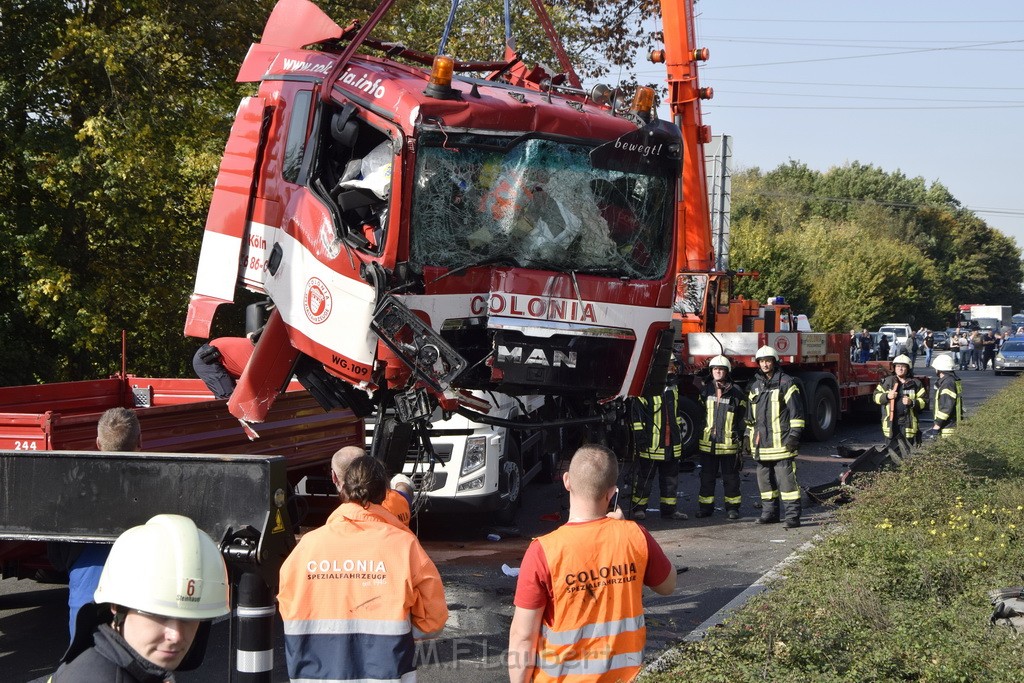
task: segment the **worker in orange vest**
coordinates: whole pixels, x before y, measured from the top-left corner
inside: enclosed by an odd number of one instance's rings
[[[515,610],[509,635],[508,662],[510,680],[604,682],[632,680],[640,671],[646,637],[642,599],[643,586],[648,586],[661,595],[671,595],[676,585],[676,571],[657,542],[636,522],[624,520],[619,507],[608,513],[609,504],[617,495],[618,466],[614,453],[604,446],[586,445],[576,452],[562,478],[570,499],[569,521],[557,530],[533,541],[522,560],[514,602]]]
[[[399,524],[396,518],[381,507],[389,484],[382,463],[365,455],[349,463],[340,482],[341,504],[324,526],[306,533],[284,561],[280,571],[279,607],[284,626],[285,650],[289,679],[309,681],[364,680],[393,681],[412,680],[415,674],[415,641],[441,632],[449,613],[439,572],[413,534]]]

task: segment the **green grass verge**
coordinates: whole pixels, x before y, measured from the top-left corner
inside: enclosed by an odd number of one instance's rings
[[[837,511],[842,530],[826,539],[786,570],[785,576],[700,642],[680,645],[665,657],[672,669],[645,676],[642,681],[786,681],[801,682],[930,681],[1024,681],[1024,636],[1015,637],[1011,629],[990,627],[988,590],[1024,583],[1024,381],[1017,381],[983,405],[954,438],[937,442],[898,471],[878,474],[853,502]]]

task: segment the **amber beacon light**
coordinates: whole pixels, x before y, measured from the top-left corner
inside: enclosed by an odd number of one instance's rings
[[[456,99],[460,93],[451,87],[454,68],[454,61],[450,56],[436,55],[433,61],[431,72],[425,92],[428,96],[440,99]]]
[[[654,104],[655,92],[653,88],[642,86],[637,88],[633,98],[630,110],[642,116],[649,116],[653,108]]]

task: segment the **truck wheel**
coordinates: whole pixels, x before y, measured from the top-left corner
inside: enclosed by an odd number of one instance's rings
[[[502,524],[512,524],[522,503],[523,470],[521,453],[517,442],[510,439],[506,453],[499,463],[498,493],[501,501],[500,506],[494,513],[495,521]]]
[[[699,437],[698,426],[701,422],[701,413],[700,406],[690,398],[680,396],[680,431],[682,459],[686,459],[696,453]]]
[[[836,431],[838,418],[838,409],[837,398],[831,387],[824,383],[818,383],[813,389],[813,397],[808,408],[808,421],[812,438],[816,441],[823,442],[832,438]]]

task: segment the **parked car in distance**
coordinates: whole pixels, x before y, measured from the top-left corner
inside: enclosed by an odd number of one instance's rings
[[[937,350],[950,350],[949,335],[944,331],[933,331],[934,348]]]
[[[998,375],[1014,373],[1019,373],[1024,371],[1024,337],[1016,336],[1005,340],[995,357],[994,364],[994,373]]]
[[[981,331],[999,331],[1001,326],[1000,320],[996,318],[977,318],[972,321],[977,323],[978,327]]]
[[[878,332],[891,334],[890,340],[898,340],[903,343],[909,353],[911,345],[910,339],[913,331],[910,325],[905,323],[887,323],[884,325],[880,326]]]

